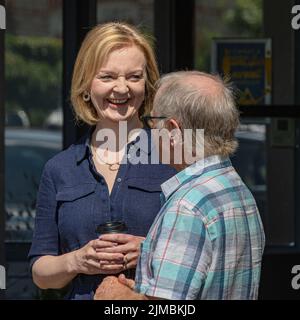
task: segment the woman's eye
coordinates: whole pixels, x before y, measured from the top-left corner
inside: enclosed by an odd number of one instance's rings
[[[128,78],[133,81],[138,81],[142,79],[144,77],[141,75],[132,75]]]
[[[102,75],[98,76],[98,79],[105,81],[108,81],[113,80],[113,77],[109,75]]]

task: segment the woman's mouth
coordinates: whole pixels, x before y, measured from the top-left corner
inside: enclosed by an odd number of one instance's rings
[[[113,105],[118,106],[124,106],[130,99],[131,98],[128,98],[124,99],[107,99],[108,102]]]

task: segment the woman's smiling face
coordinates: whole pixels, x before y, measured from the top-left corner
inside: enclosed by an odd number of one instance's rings
[[[91,84],[91,99],[94,106],[101,121],[101,126],[105,126],[105,122],[134,121],[138,120],[138,110],[142,104],[145,96],[145,74],[146,62],[144,54],[138,47],[133,45],[120,48],[114,50],[109,54],[107,59],[98,71]]]

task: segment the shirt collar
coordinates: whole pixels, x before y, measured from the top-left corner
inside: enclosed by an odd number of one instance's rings
[[[87,133],[82,136],[74,145],[75,149],[76,160],[77,164],[78,164],[88,157],[90,150],[89,145],[90,147],[90,141],[93,130],[94,132],[95,126],[93,126],[88,129]]]
[[[226,157],[225,159],[220,156],[216,155],[199,160],[193,164],[183,170],[179,172],[174,176],[162,184],[161,187],[166,201],[175,191],[176,191],[182,186],[187,183],[193,179],[202,175],[207,172],[227,167],[232,165],[230,159]]]
[[[95,126],[89,128],[88,132],[76,143],[75,142],[76,154],[76,161],[78,165],[81,162],[91,154],[90,143],[92,134],[95,128]],[[150,155],[152,150],[151,147],[152,147],[151,140],[151,129],[147,128],[143,128],[147,134],[148,144],[138,144],[138,147],[140,150],[148,155]],[[139,141],[140,137],[140,133],[138,130],[130,139],[128,145],[129,146],[135,146],[135,144]]]

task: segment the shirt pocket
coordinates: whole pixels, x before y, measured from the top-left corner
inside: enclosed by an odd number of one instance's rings
[[[71,251],[75,248],[80,247],[90,240],[92,235],[94,235],[93,211],[94,209],[94,195],[96,188],[96,184],[82,184],[70,187],[65,187],[58,191],[56,195],[56,199],[58,206],[57,222],[59,231],[62,251],[67,252]]]
[[[89,195],[95,192],[96,186],[96,184],[83,184],[79,185],[70,187],[65,187],[57,193],[56,197],[56,201],[67,202],[71,202],[80,199]]]
[[[161,207],[160,200],[161,186],[160,188],[161,181],[154,181],[150,183],[145,183],[145,179],[138,180],[135,179],[127,181],[128,195],[124,201],[124,206],[125,220],[127,220],[129,225],[129,232],[138,235],[142,236],[146,236],[152,224]]]

